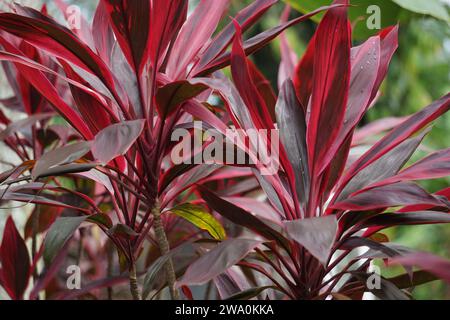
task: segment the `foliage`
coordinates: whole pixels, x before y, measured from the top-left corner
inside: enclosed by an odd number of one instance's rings
[[[2,206],[15,201],[34,205],[24,235],[32,240],[30,251],[11,218],[7,221],[0,250],[0,283],[11,299],[46,297],[57,299],[130,297],[135,298],[180,298],[180,290],[186,298],[236,297],[282,299],[360,298],[368,290],[380,298],[408,299],[405,289],[439,278],[450,283],[449,261],[391,243],[381,230],[394,226],[450,223],[449,187],[431,194],[415,182],[449,176],[449,148],[434,152],[415,162],[408,162],[429,131],[431,123],[450,109],[449,93],[409,117],[359,126],[369,108],[376,103],[379,90],[397,47],[398,26],[387,27],[358,46],[352,46],[352,30],[347,14],[348,1],[340,0],[287,22],[285,10],[281,24],[244,40],[242,36],[277,1],[257,0],[237,13],[232,21],[222,22],[229,0],[201,1],[188,16],[188,0],[154,1],[100,0],[91,25],[83,19],[79,28],[67,28],[49,17],[44,6],[41,11],[16,5],[13,13],[0,12],[0,58],[14,95],[1,101],[7,109],[21,111],[27,118],[16,122],[0,112],[1,140],[21,161],[0,174]],[[280,167],[273,175],[263,175],[264,162],[244,144],[255,144],[254,137],[246,136],[246,142],[236,141],[233,153],[243,148],[253,163],[174,163],[171,154],[178,145],[170,140],[175,128],[186,128],[195,141],[195,123],[198,119],[227,138],[227,128],[258,129],[258,141],[272,142],[276,135],[262,136],[264,130],[278,129],[282,148],[270,156]],[[254,63],[247,58],[286,30],[319,14],[324,14],[300,62],[282,35],[278,95]],[[370,262],[377,259],[403,266],[411,277],[383,278],[381,289],[366,288],[367,279],[372,276]],[[70,263],[85,266],[82,290],[67,290],[57,272]],[[210,141],[204,141],[200,148],[183,155],[187,160],[208,148]],[[231,80],[222,72],[230,66]],[[193,289],[208,285],[207,293]],[[130,295],[121,289],[128,282]],[[367,138],[382,134],[379,140]],[[370,248],[361,255],[360,248]]]

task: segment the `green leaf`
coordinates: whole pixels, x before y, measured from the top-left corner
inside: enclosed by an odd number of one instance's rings
[[[44,250],[43,255],[45,264],[49,266],[58,253],[64,246],[67,241],[71,238],[74,233],[79,227],[89,216],[79,216],[77,217],[62,217],[57,219],[50,228],[45,239],[44,244]]]
[[[189,203],[185,203],[168,210],[169,211],[179,216],[188,221],[199,228],[206,231],[214,238],[218,240],[222,240],[226,238],[226,234],[224,229],[220,222],[204,209],[203,207],[195,205]]]
[[[403,8],[416,13],[430,15],[434,17],[448,22],[450,21],[450,17],[447,10],[446,6],[442,2],[438,0],[391,0]]]

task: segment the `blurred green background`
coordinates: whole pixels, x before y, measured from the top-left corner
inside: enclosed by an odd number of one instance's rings
[[[368,17],[367,8],[372,5],[376,5],[380,8],[381,28],[398,23],[400,27],[399,48],[391,64],[388,76],[382,87],[382,93],[377,104],[369,112],[364,121],[365,123],[385,117],[410,115],[450,91],[450,41],[449,14],[450,0],[354,0],[350,2],[356,6],[349,8],[349,15],[354,27],[354,46],[380,30],[368,30],[366,22]],[[421,250],[426,250],[450,259],[450,225],[442,226],[427,226],[396,228],[391,229],[386,232],[392,241]],[[450,113],[434,123],[434,128],[425,141],[425,150],[419,151],[414,157],[418,159],[431,150],[450,147]],[[279,43],[276,41],[256,54],[252,58],[270,80],[276,90],[279,59]],[[314,30],[319,17],[314,21],[309,21],[291,28],[287,33],[290,44],[300,58]],[[417,287],[412,293],[416,299],[450,299],[450,287],[439,280],[431,283]],[[281,0],[261,20],[259,24],[247,33],[248,36],[278,24],[284,4]],[[331,0],[286,0],[295,10],[291,10],[291,18],[332,2]],[[85,15],[91,17],[98,0],[72,0],[71,3],[79,5]],[[38,7],[43,3],[47,3],[50,13],[61,16],[51,0],[23,0],[19,3]],[[449,186],[450,179],[443,179],[436,181],[422,183],[426,189],[433,192]],[[232,0],[229,15],[233,16],[238,10],[249,4],[252,0]],[[397,274],[403,270],[383,268],[383,275],[391,276]],[[13,1],[0,2],[2,7]]]

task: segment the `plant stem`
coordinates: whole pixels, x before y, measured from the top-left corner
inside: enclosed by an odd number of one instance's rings
[[[161,216],[160,207],[158,201],[157,201],[153,210],[154,224],[154,228],[157,241],[159,246],[160,252],[162,256],[169,254],[170,249],[167,237],[162,223]],[[178,300],[180,299],[178,291],[175,288],[176,275],[175,274],[173,263],[170,257],[165,264],[165,269],[167,281],[169,288],[170,293],[172,300]]]
[[[134,301],[135,300],[142,300],[142,298],[138,285],[137,281],[136,266],[135,262],[133,261],[131,264],[129,272],[129,276],[130,290]]]

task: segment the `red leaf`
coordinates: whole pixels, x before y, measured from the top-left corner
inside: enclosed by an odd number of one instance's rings
[[[137,74],[140,75],[148,59],[148,53],[149,49],[148,42],[150,30],[150,0],[102,0],[105,7],[109,14],[115,35],[126,58]]]
[[[19,63],[15,63],[16,68],[21,74],[25,78],[44,96],[67,121],[86,139],[91,139],[93,136],[91,132],[79,115],[62,100],[53,84],[46,78],[42,72],[31,67],[26,66]],[[21,52],[8,43],[4,38],[0,36],[0,44],[13,54],[22,55]],[[1,20],[1,14],[0,15],[0,22]]]
[[[306,113],[310,98],[312,90],[313,82],[312,83],[313,76],[314,64],[315,42],[315,36],[309,41],[308,46],[302,58],[299,63],[296,67],[294,79],[294,84],[296,91],[298,97],[305,113]]]
[[[275,108],[277,97],[274,91],[270,82],[251,60],[247,60],[247,64],[249,69],[251,79],[263,101],[272,120],[274,123],[276,118],[275,113]]]
[[[370,210],[399,206],[403,206],[417,204],[428,204],[441,207],[446,205],[440,201],[435,197],[429,194],[424,190],[415,184],[411,183],[397,183],[395,184],[373,188],[354,195],[345,200],[331,206],[331,207],[335,209],[359,211]]]
[[[450,148],[448,149],[440,150],[415,163],[409,167],[403,170],[398,174],[394,176],[379,182],[373,185],[379,186],[396,182],[414,180],[435,179],[445,177],[450,175]]]
[[[152,3],[151,15],[150,50],[150,60],[154,66],[159,66],[159,63],[163,60],[161,56],[165,52],[170,42],[179,30],[186,19],[188,6],[188,0],[174,0],[170,1],[162,0],[153,0]]]
[[[429,253],[422,252],[418,253],[414,253],[407,255],[394,258],[390,260],[389,264],[400,264],[404,266],[416,266],[437,276],[448,283],[450,283],[450,261],[446,260],[442,258]]]
[[[336,139],[333,143],[331,148],[328,150],[319,172],[322,172],[329,164],[348,137],[354,130],[369,107],[371,95],[374,87],[380,62],[380,39],[377,37],[372,37],[359,47],[352,48],[351,53],[352,58],[351,77],[347,104],[343,124]]]
[[[114,34],[111,27],[110,22],[109,15],[106,9],[106,7],[103,1],[100,1],[95,12],[92,24],[92,30],[96,30],[93,33],[93,40],[98,53],[102,60],[109,65],[111,65],[110,62],[112,51],[115,41]]]
[[[377,74],[377,78],[372,92],[371,101],[376,97],[378,90],[386,75],[388,70],[389,64],[391,60],[393,55],[398,47],[398,26],[394,26],[385,29],[380,32],[379,35],[381,41],[380,46],[380,61],[379,68]]]
[[[114,120],[117,122],[118,120],[108,105],[104,105],[101,101],[77,87],[73,85],[70,85],[70,89],[73,98],[78,108],[78,110],[93,134],[96,134],[103,129],[112,123],[110,115],[114,116]],[[71,68],[69,64],[61,60],[61,63],[68,77],[87,87],[91,86]]]
[[[174,44],[166,70],[168,76],[173,79],[182,79],[186,77],[187,67],[211,37],[228,5],[230,0],[218,0],[214,1],[208,0],[201,0],[195,9],[181,29]]]
[[[181,289],[183,293],[188,300],[194,300],[193,297],[193,296],[192,292],[188,286],[183,286],[185,285],[181,286]]]
[[[30,273],[30,261],[27,248],[24,241],[17,230],[12,217],[9,217],[4,230],[2,243],[0,249],[0,258],[2,265],[2,274],[3,286],[10,297],[14,300],[21,300],[28,284]]]
[[[31,44],[48,52],[58,57],[71,62],[83,69],[96,75],[105,83],[110,90],[113,90],[114,84],[112,76],[109,70],[103,61],[85,44],[81,41],[69,30],[35,10],[26,7],[26,9],[34,14],[32,18],[9,13],[0,13],[0,29],[4,30],[27,41]]]
[[[316,33],[314,43],[315,47],[313,79],[309,123],[308,121],[307,139],[310,171],[315,172],[323,166],[325,157],[338,134],[343,122],[347,103],[350,84],[350,61],[351,33],[347,16],[347,9],[343,7],[330,9],[320,23]],[[345,3],[348,1],[338,1],[334,3]]]
[[[251,115],[253,121],[257,129],[262,129],[264,128],[269,129],[274,128],[273,121],[270,116],[266,105],[259,93],[251,77],[245,53],[242,44],[242,36],[240,27],[235,21],[236,35],[233,43],[231,55],[231,70],[233,79],[236,86]]]
[[[235,28],[233,23],[229,23],[211,42],[208,46],[202,53],[198,64],[194,69],[194,73],[197,75],[199,70],[203,70],[206,66],[224,52],[228,46],[232,41],[235,34]],[[235,19],[239,24],[244,32],[246,30],[251,26],[273,5],[278,1],[276,0],[256,0],[242,10],[235,16]]]
[[[340,7],[338,4],[333,6],[327,6],[321,7],[311,12],[300,17],[294,19],[268,30],[257,35],[245,41],[243,47],[247,56],[257,51],[266,45],[280,34],[286,29],[295,25],[299,23],[307,20],[313,16],[323,11],[331,8]],[[225,52],[202,68],[195,68],[195,74],[196,76],[208,74],[216,70],[223,68],[230,64],[230,52]]]
[[[422,110],[409,117],[409,118],[396,127],[355,162],[348,170],[346,175],[340,184],[339,190],[336,192],[338,193],[342,190],[351,178],[363,169],[378,159],[427,125],[450,109],[450,93],[449,93]]]

